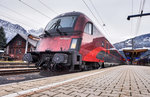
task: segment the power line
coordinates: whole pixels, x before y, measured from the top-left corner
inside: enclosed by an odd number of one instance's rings
[[[38,0],[40,3],[48,9],[56,14],[59,14],[57,12],[45,4],[40,0]]]
[[[104,27],[105,25],[105,30],[103,27],[103,31],[104,29],[108,37],[109,36],[110,37],[108,33],[106,32],[109,32],[106,26],[106,25],[103,20],[96,8],[92,1],[93,0],[89,0],[94,9],[97,14],[103,25],[101,26]]]
[[[101,21],[103,25],[102,27],[103,27],[105,26],[105,28],[106,29],[102,28],[107,31],[105,32],[108,32],[108,29],[106,27],[106,26],[102,18],[94,5],[92,1],[93,0],[89,0],[93,7],[98,16]]]
[[[29,7],[42,15],[50,19],[51,19],[51,18],[38,10],[29,5],[21,0],[19,0],[21,3]]]
[[[131,13],[133,16],[133,5],[134,1],[132,0],[131,3]],[[131,33],[133,33],[133,24],[133,20],[131,20]],[[131,39],[132,45],[132,51],[134,48],[134,41],[133,40],[134,38]],[[133,35],[134,35],[135,34],[133,34]]]
[[[84,0],[82,0],[84,4],[85,4],[88,9],[92,14],[96,20],[103,30],[107,35],[109,37],[110,37],[106,30],[108,29],[105,30],[103,26],[104,25],[101,25],[99,21],[94,14],[87,4]],[[95,9],[96,9],[96,8],[95,7]],[[110,39],[111,41],[111,38]]]
[[[141,13],[142,15],[144,7],[145,3],[145,0],[141,0],[140,4],[139,13]]]
[[[31,28],[31,26],[28,25],[30,23],[26,24],[24,22],[20,22],[22,20],[17,18],[17,20],[16,20],[16,17],[11,16],[12,14],[8,14],[8,13],[6,13],[6,11],[2,11],[2,10],[0,10],[1,11],[1,13],[4,13],[2,15],[0,15],[1,16],[3,15],[3,17],[7,18],[18,23],[21,23],[21,24],[25,25]],[[35,26],[32,25],[33,29]],[[10,19],[9,17],[11,17]],[[8,16],[10,16],[8,17]],[[13,18],[12,17],[13,17]],[[13,18],[14,18],[14,19]]]
[[[89,7],[84,0],[82,0],[83,2],[91,13],[96,20],[99,24],[101,26],[102,26],[99,22],[98,20],[92,11]]]
[[[136,29],[135,32],[136,30],[135,34],[136,36],[139,31],[141,22],[141,17],[139,17],[137,21]],[[144,9],[145,1],[146,0],[141,0],[140,4],[139,13],[142,14]]]
[[[95,7],[92,1],[90,0],[89,0],[94,9],[98,16],[101,21],[102,21],[104,27],[105,24],[101,17],[99,13]]]
[[[100,23],[99,21],[96,17],[93,12],[84,0],[82,0],[83,2],[91,13],[92,13],[93,16],[101,27],[105,32],[107,35],[107,33],[103,27]]]
[[[4,15],[0,15],[3,17],[13,21],[17,22],[26,26],[30,28],[31,26],[28,25],[24,23],[11,18]]]
[[[17,11],[11,9],[1,4],[0,3],[1,7],[2,7],[7,9],[18,15],[19,15],[25,18],[35,22],[39,24],[41,24],[36,21],[22,14],[17,12]]]

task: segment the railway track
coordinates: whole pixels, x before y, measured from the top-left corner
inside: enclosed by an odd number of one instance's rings
[[[20,63],[0,63],[0,76],[7,75],[18,74],[27,73],[38,72],[40,71],[36,69],[34,64]]]

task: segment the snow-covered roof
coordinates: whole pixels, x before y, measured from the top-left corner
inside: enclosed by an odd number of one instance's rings
[[[125,47],[127,48],[122,48],[118,50],[120,51],[127,50],[131,50],[133,48],[131,47]]]
[[[22,33],[18,33],[6,44],[8,44],[18,35],[19,35],[24,39],[27,41],[27,39],[29,43],[35,47],[38,41],[36,40],[34,40],[30,38],[28,38],[28,35],[32,35],[30,34],[27,35]]]
[[[141,48],[138,49],[146,49],[150,50],[150,47],[145,47]]]
[[[109,48],[111,49],[106,49],[109,50],[118,50],[115,48]]]
[[[130,50],[133,48],[131,47],[125,47],[127,48],[122,48],[117,51]],[[150,50],[150,47],[143,47],[141,48],[136,48],[133,50],[145,49],[146,49]]]
[[[4,51],[5,50],[0,50],[0,53],[3,53]]]

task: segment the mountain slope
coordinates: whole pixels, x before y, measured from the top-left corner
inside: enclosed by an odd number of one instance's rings
[[[133,37],[134,47],[135,49],[142,48],[150,48],[150,33],[142,35],[141,35],[134,38]],[[127,40],[117,43],[114,44],[115,48],[116,46],[116,49],[120,50],[119,49],[127,48],[131,48],[132,46],[132,40],[131,39],[127,39]]]
[[[38,36],[43,32],[43,28],[41,28],[37,30],[32,29],[27,31],[27,30],[24,29],[24,28],[17,24],[14,24],[10,22],[0,19],[0,27],[1,25],[4,29],[6,35],[7,43],[15,36],[16,36],[17,33],[26,34],[24,35],[32,34],[36,36]]]
[[[32,29],[27,31],[29,32],[27,33],[34,35],[34,36],[38,36],[42,34],[44,30],[45,29],[41,28],[37,30]]]

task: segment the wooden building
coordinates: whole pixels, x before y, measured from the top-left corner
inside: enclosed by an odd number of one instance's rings
[[[34,38],[34,36],[30,35],[26,35],[18,33],[18,34],[7,43],[6,48],[6,54],[7,54],[11,57],[16,60],[22,60],[24,54],[27,52],[35,50],[38,40],[38,38]]]

